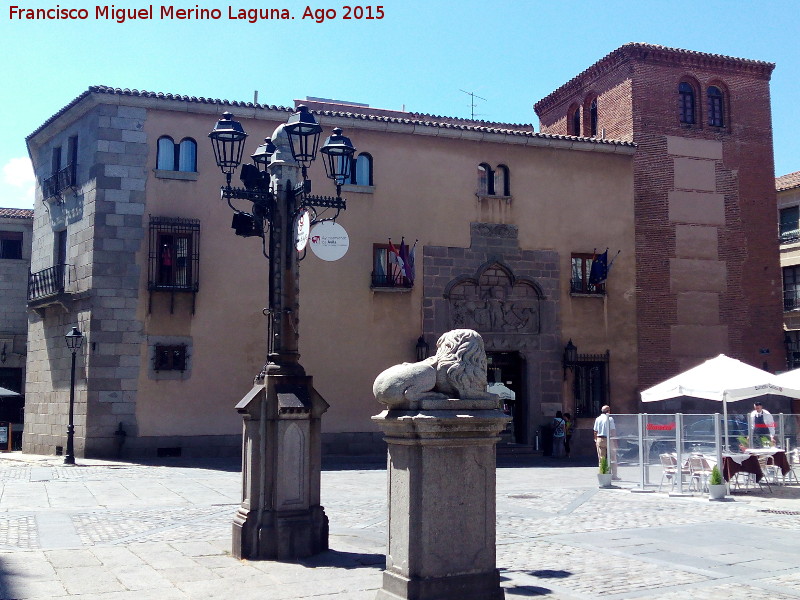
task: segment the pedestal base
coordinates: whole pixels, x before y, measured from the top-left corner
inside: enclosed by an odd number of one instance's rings
[[[258,560],[294,560],[315,555],[328,549],[328,519],[322,506],[317,506],[304,511],[264,511],[261,524],[256,522],[257,516],[254,511],[250,511],[240,508],[234,518],[232,552],[234,556],[241,559]]]
[[[500,584],[499,573],[496,569],[486,573],[465,575],[459,575],[422,579],[417,578],[412,580],[386,570],[383,575],[383,587],[377,592],[376,600],[503,600],[505,596]]]

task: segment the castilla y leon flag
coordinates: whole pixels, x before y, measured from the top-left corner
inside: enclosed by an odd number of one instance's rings
[[[397,268],[393,270],[393,276],[395,280],[402,278],[404,269],[404,262],[399,252],[389,237],[389,263]]]

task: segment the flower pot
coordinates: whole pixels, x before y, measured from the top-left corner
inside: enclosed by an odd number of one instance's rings
[[[708,484],[709,492],[709,499],[714,500],[720,500],[724,498],[727,494],[727,486],[724,484],[714,485]]]
[[[597,474],[599,486],[602,488],[608,488],[612,487],[612,474],[610,473],[603,474],[602,472]]]

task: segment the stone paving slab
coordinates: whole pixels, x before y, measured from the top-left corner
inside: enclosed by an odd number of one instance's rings
[[[79,460],[78,467],[63,466],[58,458],[18,455],[0,457],[0,600],[191,600],[195,599],[322,600],[372,600],[381,584],[386,538],[386,473],[381,468],[356,468],[352,464],[322,472],[322,503],[330,520],[331,550],[300,562],[240,561],[230,556],[232,515],[238,503],[241,476],[234,461],[176,462],[170,464],[148,465]],[[595,468],[540,458],[519,460],[497,470],[497,559],[507,600],[544,596],[551,600],[647,598],[658,600],[729,598],[733,600],[800,598],[800,485],[734,496],[730,502],[709,502],[702,494],[671,498],[667,493],[630,493],[636,484],[633,478],[608,491],[596,488]]]

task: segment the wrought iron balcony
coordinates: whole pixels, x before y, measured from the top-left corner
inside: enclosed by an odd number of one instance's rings
[[[605,295],[605,286],[602,284],[591,284],[582,279],[572,279],[570,282],[570,293],[575,294],[601,295]]]
[[[46,304],[46,300],[58,297],[68,292],[68,288],[72,279],[70,270],[72,266],[65,264],[61,264],[33,273],[29,273],[28,292],[28,306]]]
[[[780,236],[780,243],[785,244],[792,243],[800,241],[800,229],[793,229],[791,230],[787,230],[781,231]]]
[[[371,279],[371,288],[412,288],[413,284],[406,277],[383,273],[377,273],[373,272]]]
[[[72,187],[76,185],[76,164],[70,164],[65,167],[43,181],[42,186],[43,198],[48,199],[55,197],[60,197],[61,192],[68,188]]]

